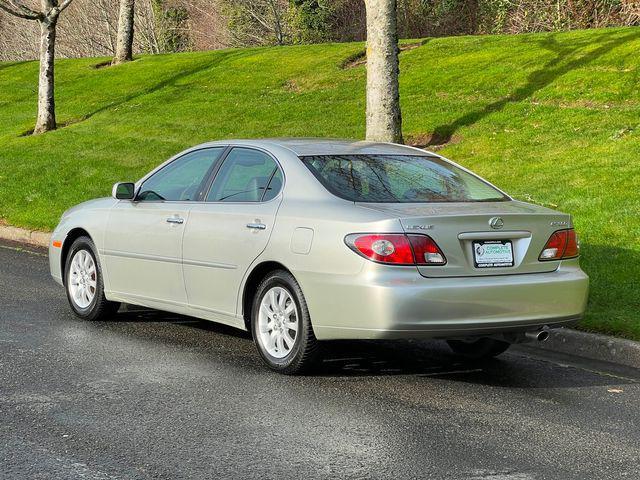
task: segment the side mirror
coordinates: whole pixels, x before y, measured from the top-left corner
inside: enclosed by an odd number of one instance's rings
[[[133,200],[135,196],[135,184],[131,182],[119,182],[114,185],[112,191],[112,196],[119,200]]]

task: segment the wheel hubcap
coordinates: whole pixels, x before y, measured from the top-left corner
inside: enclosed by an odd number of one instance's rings
[[[273,287],[266,292],[261,301],[258,316],[258,339],[268,354],[276,358],[283,358],[290,354],[295,342],[298,333],[299,325],[297,307],[290,293],[282,287]]]
[[[95,262],[91,254],[86,250],[79,250],[74,255],[71,262],[69,274],[68,287],[70,295],[74,303],[80,308],[87,308],[92,302],[96,294],[97,278],[97,274]]]

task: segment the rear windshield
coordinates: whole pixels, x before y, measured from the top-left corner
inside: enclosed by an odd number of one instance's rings
[[[357,202],[404,203],[439,202],[484,202],[509,200],[506,196],[479,178],[455,166],[436,157],[409,155],[323,155],[300,157],[303,162],[330,192],[341,198]]]

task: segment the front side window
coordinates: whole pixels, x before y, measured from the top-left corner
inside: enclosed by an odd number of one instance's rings
[[[164,167],[144,182],[137,197],[137,201],[196,201],[201,192],[208,172],[224,151],[224,147],[217,147],[194,151],[183,156]]]
[[[305,156],[300,159],[330,192],[341,198],[357,202],[402,203],[504,201],[509,198],[481,179],[455,166],[436,157],[412,155],[374,155],[337,155]]]
[[[268,155],[260,151],[246,148],[234,148],[228,155],[218,173],[206,198],[207,202],[254,202],[265,201],[275,197],[279,192],[282,182],[282,176],[275,161]]]

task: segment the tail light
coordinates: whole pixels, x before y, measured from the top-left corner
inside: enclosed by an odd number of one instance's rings
[[[446,258],[438,246],[432,238],[426,235],[410,234],[406,236],[408,237],[412,247],[415,259],[415,263],[418,265],[442,265],[446,264]]]
[[[565,230],[560,230],[553,233],[546,244],[539,257],[540,261],[558,260],[577,257],[579,254],[579,243],[574,229],[567,229]]]
[[[345,243],[354,251],[365,258],[379,263],[399,265],[446,265],[446,258],[438,246],[432,238],[426,235],[410,234],[350,234],[345,239]]]

